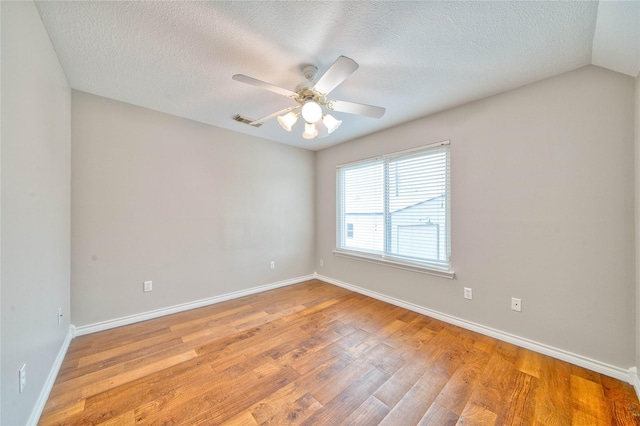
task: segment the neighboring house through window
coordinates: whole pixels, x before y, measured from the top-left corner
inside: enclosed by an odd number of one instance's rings
[[[450,261],[450,160],[449,140],[429,146],[338,166],[337,171],[337,237],[336,254],[360,256],[385,262],[443,272],[452,276]]]

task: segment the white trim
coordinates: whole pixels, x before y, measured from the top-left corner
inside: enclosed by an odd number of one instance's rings
[[[360,252],[347,251],[343,249],[337,249],[332,252],[333,254],[339,257],[343,257],[382,265],[410,271],[422,273],[449,279],[453,279],[455,276],[455,272],[451,270],[444,270],[438,269],[424,265],[413,264],[406,262],[395,261],[383,256],[368,255]]]
[[[388,158],[392,158],[405,155],[410,153],[424,150],[441,146],[447,146],[451,144],[451,140],[444,140],[442,141],[434,142],[408,149],[375,156],[367,158],[345,163],[336,165],[336,169],[346,166],[351,166],[356,165],[360,163],[369,162],[382,159]]]
[[[456,317],[433,310],[379,293],[321,275],[314,277],[326,282],[406,309],[488,336],[573,364],[583,367],[588,369],[632,384],[639,395],[640,383],[635,366],[628,370],[573,353],[541,343]]]
[[[629,383],[633,385],[635,392],[639,399],[640,399],[640,379],[638,375],[638,371],[637,367],[633,367],[629,369]]]
[[[454,273],[451,269],[450,256],[451,251],[450,176],[451,162],[450,155],[450,140],[446,140],[407,150],[338,165],[336,167],[336,249],[332,252],[336,255],[411,271],[429,274],[450,279],[454,279]],[[438,239],[442,238],[445,247],[437,248],[439,259],[443,248],[446,254],[446,261],[430,260],[419,261],[415,258],[405,257],[393,252],[391,246],[393,242],[389,227],[392,213],[410,208],[411,206],[392,212],[389,205],[391,196],[390,191],[389,165],[403,159],[415,158],[428,159],[433,155],[444,155],[442,168],[437,169],[442,172],[443,176],[432,170],[433,164],[426,166],[425,172],[431,170],[436,176],[431,176],[437,181],[444,180],[445,192],[432,199],[445,197],[445,216],[442,230],[437,230]],[[383,236],[378,235],[382,240],[384,247],[379,250],[361,249],[348,246],[348,229],[350,220],[346,217],[351,213],[346,212],[347,172],[354,169],[382,165],[384,170],[376,170],[377,179],[370,176],[361,177],[361,186],[368,188],[381,197],[384,206],[377,206],[379,211],[365,214],[381,215],[383,223]],[[417,224],[418,216],[408,215],[411,224]],[[410,176],[421,176],[419,169],[411,169]],[[373,181],[380,178],[384,180],[382,187],[377,187]],[[369,241],[372,236],[365,230],[363,240]],[[421,204],[430,200],[423,200]]]
[[[295,284],[315,278],[314,274],[291,279],[238,291],[195,301],[167,307],[119,318],[81,326],[75,327],[76,336],[80,336],[110,329],[168,315],[214,304],[270,290]]]
[[[55,382],[57,376],[70,344],[75,335],[75,328],[70,324],[69,329],[50,371],[34,407],[28,420],[26,425],[37,425],[47,400]]]

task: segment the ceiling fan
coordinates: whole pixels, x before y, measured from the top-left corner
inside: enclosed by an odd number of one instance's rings
[[[284,96],[294,100],[297,104],[248,123],[255,126],[277,116],[278,123],[289,132],[301,115],[305,123],[304,139],[309,139],[326,136],[336,130],[342,122],[329,114],[323,112],[323,107],[329,110],[354,114],[375,118],[379,118],[384,115],[385,109],[380,107],[338,100],[328,100],[327,95],[355,71],[359,66],[355,61],[345,56],[340,56],[316,82],[317,67],[313,65],[304,65],[301,70],[308,81],[298,84],[293,91],[270,84],[242,74],[232,75],[234,80],[255,86]]]

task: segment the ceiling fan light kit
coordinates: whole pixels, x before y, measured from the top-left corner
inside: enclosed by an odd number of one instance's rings
[[[276,116],[279,123],[284,130],[290,131],[301,114],[305,123],[303,138],[308,139],[327,136],[332,133],[340,126],[342,122],[329,114],[324,114],[322,106],[333,111],[361,115],[376,118],[382,117],[385,112],[385,108],[351,102],[335,100],[326,100],[326,96],[358,68],[358,64],[348,57],[340,56],[318,80],[314,83],[317,73],[317,67],[310,65],[303,66],[302,71],[307,81],[300,84],[292,91],[240,74],[235,74],[232,78],[237,81],[252,85],[287,97],[295,101],[298,105],[287,108],[254,121],[248,124],[256,126]]]
[[[321,106],[312,99],[308,99],[302,107],[301,113],[303,117],[307,123],[314,123],[318,121],[322,118],[322,110]]]
[[[329,134],[333,133],[342,123],[342,121],[336,119],[332,116],[328,114],[325,114],[322,121],[327,128]]]
[[[305,125],[305,130],[303,134],[303,138],[308,139],[312,139],[318,136],[318,131],[314,123],[306,122]]]
[[[277,120],[283,129],[290,132],[293,125],[297,122],[298,118],[298,114],[294,112],[290,112],[285,115],[279,116],[278,115]]]

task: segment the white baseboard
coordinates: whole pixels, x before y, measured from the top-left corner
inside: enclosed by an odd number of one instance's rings
[[[164,316],[226,301],[274,289],[291,285],[316,278],[314,274],[291,279],[226,294],[209,298],[181,304],[142,313],[77,327],[75,329],[75,335],[80,336],[135,323]]]
[[[640,381],[638,377],[636,368],[626,369],[615,366],[531,340],[446,314],[417,305],[360,287],[324,276],[316,274],[315,278],[326,282],[388,303],[405,308],[418,313],[485,335],[564,361],[571,363],[634,385],[637,394],[640,395]]]
[[[629,383],[633,385],[635,392],[639,399],[640,399],[640,378],[638,375],[638,371],[636,367],[633,367],[629,369]]]
[[[47,400],[55,382],[57,376],[70,344],[74,336],[74,327],[70,325],[66,336],[45,382],[27,423],[28,426],[37,425]]]

